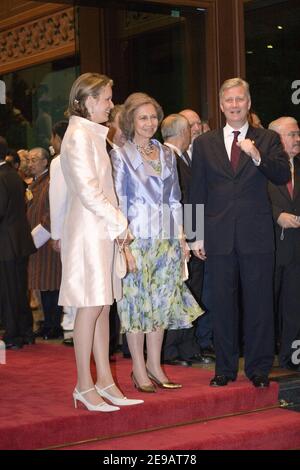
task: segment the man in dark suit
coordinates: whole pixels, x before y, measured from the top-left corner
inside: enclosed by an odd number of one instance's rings
[[[107,152],[109,155],[111,150],[122,147],[126,141],[126,138],[119,126],[119,121],[120,115],[124,107],[122,104],[116,104],[110,112],[108,122],[107,120],[106,125],[109,129],[106,139],[106,146]],[[110,335],[109,350],[110,360],[115,360],[113,355],[117,350],[120,340],[120,320],[118,315],[117,306],[115,300],[110,309],[109,325],[110,327]],[[122,350],[124,357],[129,358],[130,354],[129,349],[127,343],[126,335],[124,333],[122,336]]]
[[[279,365],[284,368],[300,370],[298,364],[293,363],[293,342],[300,339],[300,132],[297,121],[291,117],[282,117],[270,123],[269,128],[279,133],[282,143],[290,161],[292,178],[286,185],[276,186],[269,182],[269,192],[272,204],[275,229],[275,243],[276,247],[275,264],[275,302],[276,320],[278,324],[280,348],[279,355]]]
[[[23,183],[16,170],[4,160],[7,154],[7,145],[5,140],[0,136],[0,305],[5,331],[4,340],[7,349],[19,349],[25,344],[34,344],[33,331],[32,332],[33,320],[27,296],[27,267],[29,255],[36,251],[34,246],[26,216],[25,207],[25,189]]]
[[[211,357],[215,355],[213,343],[213,337],[212,316],[208,310],[206,300],[210,293],[207,281],[207,275],[204,283],[204,277],[205,265],[204,261],[192,255],[189,264],[189,279],[187,282],[188,286],[199,304],[204,302],[205,310],[205,314],[198,318],[196,325],[196,330],[195,334],[199,345],[201,349],[203,356]],[[190,127],[191,138],[191,142],[186,152],[188,157],[192,158],[193,144],[196,138],[204,133],[203,121],[202,120],[198,113],[191,109],[184,109],[178,113],[187,119]],[[178,169],[179,177],[182,181],[184,189],[183,199],[186,204],[187,200],[187,191],[190,187],[191,178],[192,172],[190,159],[190,165],[187,170],[187,167],[182,160]]]
[[[223,386],[236,379],[239,360],[238,335],[238,289],[239,281],[242,290],[244,325],[244,345],[245,373],[255,387],[265,387],[269,385],[268,375],[273,363],[274,346],[273,329],[273,298],[272,281],[274,262],[274,239],[271,207],[267,191],[268,179],[275,184],[285,184],[290,178],[290,170],[287,158],[277,134],[269,130],[255,129],[248,125],[247,115],[251,105],[249,86],[243,79],[237,78],[225,81],[220,90],[220,106],[226,118],[226,126],[222,129],[203,134],[195,140],[193,147],[192,178],[189,200],[195,212],[196,205],[204,204],[204,244],[200,237],[194,216],[193,229],[196,233],[195,241],[191,245],[195,255],[203,259],[207,258],[207,272],[211,293],[208,308],[213,316],[214,340],[216,355],[216,374],[209,384],[213,386]]]
[[[183,116],[179,114],[171,114],[164,119],[161,126],[161,132],[164,140],[164,144],[170,147],[174,152],[176,157],[178,174],[182,196],[182,203],[186,202],[191,179],[191,160],[187,153],[191,140],[191,132],[188,120]],[[202,364],[208,364],[213,362],[212,358],[203,356],[197,343],[195,333],[194,325],[191,329],[166,330],[162,352],[162,358],[164,363],[187,365],[195,363]],[[199,304],[201,305],[200,299],[201,295],[203,274],[203,262],[193,256],[189,263],[189,277],[187,284],[190,290]],[[201,321],[203,314],[196,320]]]

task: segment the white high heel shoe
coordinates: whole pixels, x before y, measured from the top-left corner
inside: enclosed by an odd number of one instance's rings
[[[90,403],[85,399],[83,395],[84,395],[91,391],[95,389],[94,387],[82,392],[80,392],[75,388],[73,393],[74,405],[76,409],[77,407],[77,401],[79,401],[84,404],[86,408],[90,411],[109,412],[120,410],[120,408],[119,407],[110,405],[104,402],[97,404],[99,405],[94,405]]]
[[[102,389],[100,389],[96,384],[95,387],[96,391],[98,392],[100,396],[107,399],[115,405],[122,406],[127,406],[136,405],[144,403],[144,400],[138,399],[129,399],[126,397],[121,398],[115,397],[108,393],[109,392],[106,391],[116,385],[114,383]]]

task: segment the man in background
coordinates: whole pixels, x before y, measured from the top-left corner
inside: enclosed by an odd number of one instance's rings
[[[269,182],[269,192],[272,204],[275,229],[275,243],[276,247],[274,284],[275,292],[275,302],[276,322],[275,329],[277,333],[280,346],[279,353],[279,365],[284,368],[300,370],[299,365],[292,362],[293,342],[300,339],[300,131],[296,119],[289,117],[282,117],[270,123],[269,128],[277,132],[288,156],[291,168],[291,178],[286,185],[277,186]]]
[[[51,141],[50,141],[54,156],[51,162],[50,167],[49,200],[50,208],[51,240],[52,248],[56,251],[60,253],[60,243],[62,235],[63,225],[67,201],[67,189],[61,167],[60,158],[60,150],[62,141],[68,125],[68,121],[63,120],[55,123],[52,129]],[[73,332],[76,313],[76,308],[72,307],[63,307],[63,317],[61,325],[64,337],[63,344],[67,346],[73,346]]]
[[[172,149],[176,157],[178,173],[182,197],[181,201],[183,204],[187,201],[187,197],[192,175],[191,171],[191,161],[187,152],[191,142],[191,129],[188,121],[182,114],[171,114],[164,119],[161,126],[161,132],[165,144]],[[208,364],[214,361],[209,357],[204,357],[201,353],[200,347],[197,343],[195,333],[196,329],[194,325],[192,328],[175,330],[167,330],[165,335],[162,353],[164,362],[173,364],[190,365],[194,363],[203,364]],[[188,287],[201,307],[201,296],[203,276],[203,262],[196,258],[189,261],[189,278],[187,282]],[[197,325],[206,314],[206,312],[197,319]],[[195,264],[201,268],[195,269]]]
[[[2,313],[2,319],[5,329],[4,340],[7,349],[19,349],[25,344],[34,344],[33,327],[33,319],[27,295],[27,275],[28,257],[36,251],[32,239],[26,215],[25,196],[25,187],[16,170],[9,165],[5,160],[8,151],[5,139],[0,136],[0,309]]]

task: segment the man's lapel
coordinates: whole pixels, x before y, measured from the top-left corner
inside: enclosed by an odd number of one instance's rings
[[[224,171],[225,172],[231,176],[235,175],[234,174],[226,149],[225,145],[223,128],[217,130],[216,138],[214,142],[214,146],[215,146],[213,150],[215,155]]]
[[[300,192],[300,155],[296,155],[298,156],[294,157],[294,182],[293,199],[296,199]]]
[[[245,152],[241,151],[240,156],[239,162],[235,173],[237,176],[250,161],[252,165],[253,163],[251,157],[248,156]],[[251,126],[249,126],[247,133],[245,137],[247,139],[253,140],[255,144],[257,138],[257,134],[255,130],[256,129]]]

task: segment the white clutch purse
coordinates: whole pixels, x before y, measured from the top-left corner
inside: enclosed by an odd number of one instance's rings
[[[127,265],[126,258],[124,250],[124,244],[125,238],[122,244],[120,244],[118,239],[116,239],[117,247],[116,257],[115,262],[115,271],[118,278],[122,279],[126,276],[127,272]]]
[[[182,280],[184,281],[188,280],[189,277],[188,264],[187,260],[184,258],[182,261]]]

